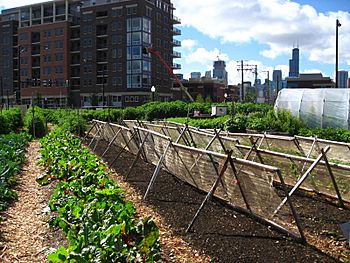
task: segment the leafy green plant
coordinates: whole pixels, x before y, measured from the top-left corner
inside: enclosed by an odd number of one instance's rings
[[[46,118],[45,120],[44,112],[40,107],[36,107],[32,108],[32,106],[26,113],[24,120],[24,125],[29,134],[30,134],[35,137],[40,138],[46,135],[47,131]]]
[[[14,134],[4,135],[0,136],[0,211],[2,211],[7,207],[9,202],[14,200],[17,198],[17,194],[11,188],[16,184],[16,180],[14,175],[20,172],[21,166],[25,159],[25,148],[28,142],[29,138],[28,134],[22,133],[20,134]]]
[[[21,110],[17,108],[11,108],[7,110],[3,110],[1,114],[0,115],[0,134],[6,134],[17,131],[22,125],[22,121]]]
[[[49,205],[51,210],[57,213],[50,221],[50,226],[60,227],[66,235],[70,246],[60,248],[48,256],[49,262],[153,262],[159,259],[160,255],[159,240],[159,230],[153,221],[146,219],[135,220],[135,209],[132,203],[125,201],[122,189],[111,179],[106,172],[107,167],[94,155],[90,153],[88,149],[82,147],[81,142],[72,135],[62,130],[58,130],[41,139],[41,163],[47,167],[46,173],[36,181],[41,184],[47,184],[54,180],[60,180],[50,199]]]

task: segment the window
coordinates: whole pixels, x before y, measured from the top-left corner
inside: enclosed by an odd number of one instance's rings
[[[112,35],[112,44],[120,44],[122,41],[122,36],[120,35]]]
[[[147,44],[151,44],[151,35],[147,33],[143,32],[143,43]]]
[[[55,60],[58,61],[62,61],[64,58],[63,53],[56,53],[55,56]]]
[[[60,36],[64,34],[64,29],[62,28],[56,28],[55,30],[55,34],[56,36]]]
[[[127,30],[128,32],[133,31],[140,31],[141,29],[141,21],[142,21],[140,17],[136,17],[138,18],[132,18],[127,20]]]
[[[143,64],[143,71],[151,71],[151,65],[150,61],[145,61],[144,59]]]
[[[21,57],[20,60],[20,64],[28,64],[28,57]]]
[[[87,38],[83,39],[82,43],[84,48],[92,47],[92,38]]]
[[[100,11],[96,12],[96,18],[107,17],[108,15],[108,11],[104,10],[106,11]]]
[[[140,45],[141,43],[141,32],[131,32],[133,33],[128,33],[127,36],[127,44],[130,45]]]
[[[147,19],[148,18],[143,18],[143,31],[146,32],[151,33],[151,20]]]
[[[121,8],[116,9],[112,10],[112,16],[115,17],[119,17],[123,15],[123,9]]]
[[[55,73],[59,74],[63,73],[63,66],[61,65],[59,65],[55,67]]]
[[[82,30],[83,34],[91,34],[92,32],[92,25],[84,25],[86,26],[82,26]]]
[[[46,75],[50,75],[51,73],[51,67],[44,67],[43,70],[43,74]]]
[[[133,47],[128,47],[127,50],[127,59],[141,59],[142,54],[141,50],[141,46],[131,46]]]
[[[113,31],[120,30],[122,29],[122,25],[121,21],[114,21],[112,24],[112,29]]]
[[[43,56],[44,62],[51,62],[51,55],[45,55]]]
[[[129,96],[125,96],[125,102],[129,102]]]
[[[63,40],[56,40],[55,45],[56,48],[63,48],[64,43]]]
[[[136,15],[137,13],[137,6],[133,6],[131,7],[127,7],[127,15]]]
[[[24,32],[20,33],[19,37],[21,41],[22,40],[27,40],[29,36],[28,32]]]
[[[152,8],[148,7],[146,7],[146,16],[151,17],[152,17]]]

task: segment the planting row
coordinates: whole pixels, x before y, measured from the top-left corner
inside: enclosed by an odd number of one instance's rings
[[[57,130],[44,137],[41,141],[41,162],[46,168],[46,173],[36,181],[42,185],[47,184],[54,180],[58,180],[59,182],[50,199],[49,204],[51,210],[57,215],[51,218],[50,225],[56,227],[60,227],[66,235],[70,246],[60,248],[53,253],[49,255],[50,262],[153,262],[160,258],[159,235],[159,230],[152,220],[135,218],[136,211],[132,203],[125,201],[122,189],[108,176],[107,167],[94,155],[90,153],[88,149],[82,147],[80,140],[65,131]]]
[[[17,194],[12,190],[13,186],[16,184],[16,180],[15,175],[19,173],[21,169],[21,166],[25,160],[25,148],[28,142],[29,136],[24,133],[19,134],[0,135],[0,212],[6,209],[9,203],[17,198]]]
[[[300,120],[292,116],[289,112],[281,111],[276,113],[270,105],[247,103],[221,103],[228,107],[228,115],[216,118],[200,119],[196,119],[190,118],[195,110],[204,113],[210,113],[211,103],[187,103],[179,101],[172,102],[151,102],[138,107],[131,107],[123,109],[115,109],[115,108],[99,110],[77,109],[42,109],[38,107],[34,107],[34,115],[32,107],[25,115],[25,127],[30,133],[36,137],[41,137],[45,135],[47,131],[47,122],[64,128],[75,134],[82,135],[86,128],[87,122],[96,119],[103,121],[118,122],[124,119],[153,120],[157,119],[162,120],[167,119],[178,122],[187,123],[192,126],[203,128],[220,128],[232,132],[244,132],[248,130],[254,130],[260,132],[268,131],[277,132],[282,132],[290,135],[315,136],[319,138],[346,142],[350,142],[350,131],[342,129],[310,129]],[[14,121],[5,121],[0,118],[0,134],[16,130],[19,126],[21,121],[19,110],[11,110],[4,114],[0,115],[1,118]],[[10,125],[3,125],[6,123],[13,123]],[[16,112],[15,116],[12,112]]]

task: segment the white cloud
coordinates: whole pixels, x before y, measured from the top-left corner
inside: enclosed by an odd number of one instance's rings
[[[212,50],[208,50],[202,47],[200,47],[188,54],[183,56],[186,62],[189,63],[198,63],[202,65],[207,65],[209,62],[212,66],[214,60],[218,59],[227,61],[229,59],[228,55],[224,53],[220,53],[219,49],[216,48]]]
[[[202,33],[223,42],[241,43],[245,43],[254,41],[268,46],[266,50],[262,51],[261,55],[270,58],[275,58],[282,54],[289,54],[291,46],[298,44],[305,55],[311,60],[323,63],[334,63],[335,51],[335,21],[338,17],[343,26],[339,29],[340,39],[340,60],[350,65],[350,16],[349,12],[340,12],[318,13],[312,6],[306,5],[301,5],[290,0],[237,0],[233,1],[219,0],[204,0],[200,1],[188,0],[173,0],[176,11],[176,15],[182,18],[182,26],[192,26]]]
[[[195,46],[199,45],[198,44],[197,40],[189,39],[185,39],[181,41],[181,45],[183,49],[185,49],[192,50]]]

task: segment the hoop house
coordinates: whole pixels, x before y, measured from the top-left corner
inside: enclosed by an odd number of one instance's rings
[[[350,127],[349,113],[350,97],[350,89],[284,89],[279,92],[275,105],[275,110],[285,109],[290,111],[292,115],[298,117],[306,123],[312,128],[340,128],[349,129]]]

